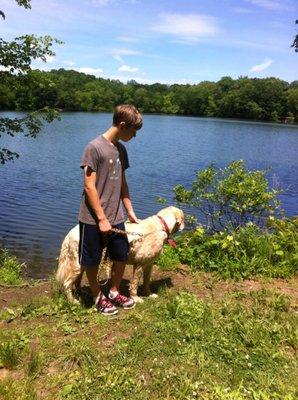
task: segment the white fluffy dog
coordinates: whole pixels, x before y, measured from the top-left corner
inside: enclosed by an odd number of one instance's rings
[[[140,221],[138,224],[134,223],[126,222],[125,227],[128,233],[128,239],[130,246],[128,264],[133,265],[133,275],[131,283],[131,297],[137,302],[142,302],[143,300],[137,296],[138,283],[143,270],[143,279],[144,295],[150,296],[150,281],[153,264],[160,254],[165,243],[170,235],[180,230],[184,229],[184,215],[183,211],[175,207],[171,206],[163,209],[155,215]],[[78,251],[79,245],[79,225],[76,225],[67,235],[63,241],[59,258],[56,279],[60,283],[70,302],[75,302],[72,292],[74,285],[79,286],[83,272],[79,263]]]

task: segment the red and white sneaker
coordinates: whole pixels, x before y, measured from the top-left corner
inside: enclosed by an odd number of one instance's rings
[[[129,298],[119,293],[113,298],[109,297],[109,300],[116,306],[121,307],[124,309],[130,309],[134,307],[135,307],[135,301],[131,298]]]
[[[102,294],[101,294],[95,304],[95,309],[104,315],[114,315],[118,313],[118,311],[116,307],[111,303],[111,301]]]

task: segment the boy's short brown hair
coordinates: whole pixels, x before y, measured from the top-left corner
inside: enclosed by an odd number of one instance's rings
[[[136,107],[132,105],[128,104],[122,104],[124,105],[119,105],[115,108],[113,118],[113,124],[114,126],[118,126],[121,122],[125,122],[128,128],[129,127],[134,127],[137,129],[141,129],[143,121],[142,116]]]

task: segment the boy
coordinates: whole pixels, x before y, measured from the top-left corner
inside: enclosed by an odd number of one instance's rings
[[[119,293],[119,287],[122,279],[129,250],[128,241],[126,235],[116,234],[111,231],[112,227],[125,230],[124,224],[125,220],[122,207],[122,203],[126,210],[127,216],[131,222],[138,222],[130,198],[127,183],[125,177],[125,171],[129,166],[128,157],[125,147],[118,140],[127,142],[136,136],[136,131],[142,128],[142,117],[138,110],[132,105],[120,105],[115,108],[112,126],[102,135],[91,141],[85,148],[80,165],[84,172],[84,190],[81,202],[79,216],[80,231],[79,260],[81,266],[85,269],[97,310],[105,315],[112,315],[118,312],[116,305],[128,309],[135,306],[134,300]],[[108,298],[101,292],[97,279],[97,275],[103,249],[107,245],[108,254],[113,262],[111,277],[111,287]]]

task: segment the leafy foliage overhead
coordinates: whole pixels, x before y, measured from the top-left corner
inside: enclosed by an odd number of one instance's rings
[[[296,53],[297,51],[298,53],[298,35],[297,33],[294,39],[293,44],[292,43],[291,47],[294,47]],[[295,23],[298,24],[298,20],[297,19]]]
[[[52,49],[53,44],[62,42],[47,35],[42,37],[38,37],[34,35],[23,35],[11,41],[7,41],[0,37],[0,66],[5,70],[1,72],[1,98],[7,105],[7,100],[10,101],[15,95],[11,92],[11,88],[7,85],[9,81],[8,75],[13,79],[21,79],[24,84],[26,81],[27,75],[31,70],[31,64],[32,60],[39,59],[46,62],[46,57],[56,55]],[[30,108],[33,112],[22,118],[0,118],[0,138],[4,135],[14,136],[21,133],[27,136],[35,137],[42,125],[42,120],[50,122],[59,115],[58,110],[51,109],[46,105],[39,108],[39,111],[34,111],[38,108]],[[1,164],[19,157],[19,154],[5,147],[0,147],[0,162]],[[27,9],[31,8],[31,0],[16,0],[17,4]],[[1,9],[0,14],[4,20],[6,15]]]

